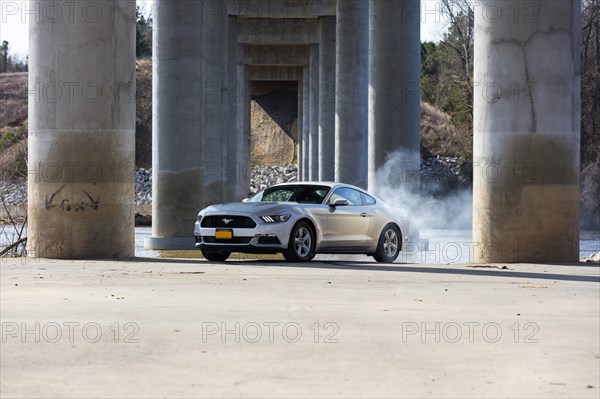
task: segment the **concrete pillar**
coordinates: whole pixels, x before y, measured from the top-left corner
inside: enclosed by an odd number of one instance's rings
[[[335,75],[336,62],[335,57],[336,47],[336,24],[335,17],[320,17],[319,22],[319,130],[319,181],[333,181],[335,177]]]
[[[298,82],[298,117],[297,119],[298,123],[297,146],[297,152],[298,174],[298,181],[303,181],[303,134],[304,130],[303,107],[304,106],[303,99],[303,77],[301,76]]]
[[[319,149],[318,145],[319,117],[319,45],[310,45],[309,66],[309,105],[310,109],[309,114],[309,180],[313,181],[317,181],[319,177]]]
[[[227,50],[227,78],[223,89],[226,94],[227,110],[225,117],[226,128],[223,132],[225,143],[222,155],[224,164],[222,168],[222,177],[226,185],[226,192],[223,202],[238,201],[248,196],[249,189],[250,169],[249,170],[250,156],[250,102],[248,86],[244,63],[244,46],[238,43],[238,20],[236,16],[228,16],[227,35],[228,39]]]
[[[303,170],[303,143],[304,121],[303,112],[304,114],[303,89],[303,77],[301,76],[298,82],[298,117],[297,119],[298,123],[297,146],[298,177],[298,181],[304,181]]]
[[[335,145],[336,151],[335,180],[355,185],[367,189],[368,173],[368,157],[366,149],[368,144],[368,112],[367,108],[368,62],[368,28],[369,2],[362,0],[346,0],[337,2],[336,53],[336,94]]]
[[[418,195],[420,187],[419,169],[420,163],[420,0],[393,1],[385,0],[370,0],[369,71],[369,189],[376,193],[383,185],[403,188]],[[387,162],[387,168],[383,169]]]
[[[248,196],[250,185],[251,172],[250,168],[251,146],[251,118],[250,103],[251,99],[250,86],[250,82],[247,76],[243,62],[243,48],[239,45],[238,50],[242,57],[238,62],[237,69],[237,80],[241,90],[238,105],[238,126],[235,137],[235,152],[231,151],[230,154],[235,156],[237,163],[235,171],[235,176],[231,173],[229,179],[234,178],[236,191],[234,197],[229,200],[240,201]],[[233,157],[231,162],[233,164]]]
[[[202,51],[201,41],[203,24],[198,22],[203,18],[201,2],[183,2],[167,0],[156,0],[154,4],[153,57],[153,211],[152,236],[146,240],[145,247],[157,249],[194,249],[191,233],[201,201],[203,171],[201,157],[202,99],[203,98]]]
[[[304,181],[310,181],[310,166],[309,162],[310,152],[310,81],[309,65],[305,65],[303,68],[302,88],[302,129],[301,142],[302,140],[301,153],[301,158],[299,161],[302,171],[301,176]]]
[[[226,2],[207,2],[203,3],[202,35],[201,39],[202,79],[199,83],[202,89],[202,104],[201,159],[202,179],[200,183],[202,188],[201,197],[193,201],[198,210],[209,205],[224,202],[226,195],[226,181],[223,176],[229,165],[225,163],[224,153],[227,148],[226,142],[227,136],[224,127],[226,123],[227,87],[226,83],[227,75],[227,47],[228,43],[227,28],[227,17]]]
[[[86,13],[74,12],[72,18],[52,18],[40,11],[30,22],[29,121],[28,164],[30,171],[28,182],[28,255],[34,257],[61,258],[101,258],[130,257],[134,255],[134,232],[135,70],[135,2],[128,0],[109,0],[95,3],[94,21]],[[32,7],[43,7],[42,3],[32,3]]]
[[[551,0],[536,2],[507,1],[499,2],[489,0],[476,3],[475,13],[474,116],[474,183],[473,226],[474,258],[475,262],[527,262],[576,261],[579,257],[579,227],[578,223],[580,128],[580,1]]]

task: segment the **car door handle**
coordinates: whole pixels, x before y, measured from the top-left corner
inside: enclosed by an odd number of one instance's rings
[[[370,214],[366,213],[362,212],[364,213],[361,213],[361,216],[364,217],[370,216]]]

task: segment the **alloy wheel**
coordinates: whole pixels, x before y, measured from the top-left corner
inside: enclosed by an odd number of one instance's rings
[[[390,257],[394,257],[396,255],[398,248],[398,237],[396,233],[393,229],[388,229],[385,233],[383,245],[384,253],[385,251],[386,256]]]
[[[302,226],[296,232],[294,240],[295,250],[298,256],[302,258],[306,257],[310,253],[312,244],[311,239],[311,235],[307,228]]]

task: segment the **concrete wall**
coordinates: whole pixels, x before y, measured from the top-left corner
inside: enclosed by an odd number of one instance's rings
[[[240,18],[238,21],[239,28],[238,35],[238,42],[246,44],[292,45],[291,44],[299,45],[314,44],[318,43],[318,25],[316,19],[278,19],[256,18]]]

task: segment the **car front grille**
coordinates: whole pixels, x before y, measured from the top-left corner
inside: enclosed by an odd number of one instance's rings
[[[215,215],[203,217],[201,223],[201,227],[206,228],[255,228],[256,224],[252,218],[245,216],[216,215]]]

